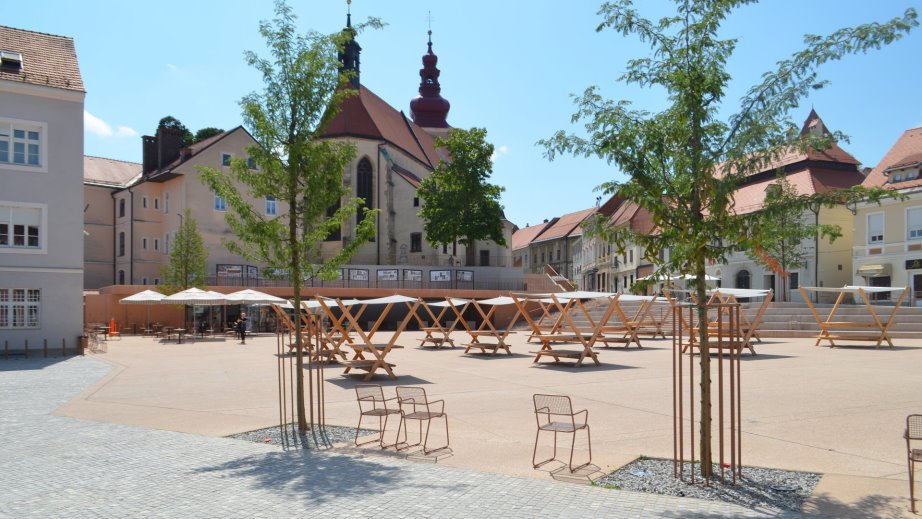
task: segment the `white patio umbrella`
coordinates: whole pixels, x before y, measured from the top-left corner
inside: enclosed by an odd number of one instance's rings
[[[270,304],[283,304],[288,302],[285,299],[251,289],[247,289],[225,295],[227,304],[259,305]]]
[[[150,304],[159,304],[162,299],[167,296],[158,292],[151,290],[145,290],[130,296],[124,298],[119,301],[120,304],[139,304],[148,305],[147,312],[147,320],[146,327],[150,326]]]
[[[288,304],[288,301],[282,298],[251,289],[245,289],[226,295],[227,304],[256,305],[283,305]]]
[[[214,306],[215,305],[225,305],[229,302],[224,294],[211,291],[206,291],[196,288],[190,288],[183,291],[165,297],[159,302],[162,304],[202,305]],[[196,324],[194,312],[193,315],[193,333]]]

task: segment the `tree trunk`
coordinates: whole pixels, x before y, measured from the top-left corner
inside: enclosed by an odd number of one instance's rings
[[[467,239],[466,252],[466,266],[470,267],[472,266],[476,266],[476,241],[472,239]]]
[[[700,349],[700,438],[700,473],[703,478],[709,478],[712,474],[711,431],[711,392],[710,363],[707,322],[708,318],[706,305],[707,301],[707,296],[705,278],[705,265],[703,259],[699,259],[695,266],[695,273],[697,281],[695,292],[698,303],[697,308],[698,330]]]
[[[300,323],[302,274],[301,273],[301,260],[297,243],[297,221],[293,211],[289,221],[289,235],[291,247],[291,273],[293,292],[294,317],[296,344],[296,400],[298,427],[299,433],[305,433],[308,429],[304,395],[303,352],[303,343],[302,331]]]

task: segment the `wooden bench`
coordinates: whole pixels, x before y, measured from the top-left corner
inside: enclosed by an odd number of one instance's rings
[[[562,349],[544,349],[530,352],[535,355],[534,363],[538,363],[539,359],[544,356],[554,357],[554,363],[561,363],[560,359],[563,358],[576,360],[575,366],[579,367],[586,358],[591,358],[596,366],[601,365],[597,357],[597,352],[593,351]]]
[[[480,349],[482,354],[487,354],[489,349],[491,355],[495,355],[502,348],[508,355],[512,355],[508,345],[503,342],[473,342],[464,345],[466,348],[464,353],[470,353],[470,350],[474,348]]]

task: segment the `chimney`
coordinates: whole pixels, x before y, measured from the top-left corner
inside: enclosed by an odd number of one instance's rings
[[[548,223],[549,220],[548,219],[544,219],[543,223]]]
[[[192,155],[192,148],[190,147],[184,147],[182,148],[181,148],[179,153],[180,153],[179,157],[181,162],[184,162],[189,159]]]
[[[158,128],[158,169],[161,169],[173,162],[180,157],[180,151],[184,146],[182,133],[174,129],[162,128]]]
[[[143,161],[142,172],[145,177],[158,169],[157,156],[157,141],[156,137],[148,136],[142,136],[142,149]]]

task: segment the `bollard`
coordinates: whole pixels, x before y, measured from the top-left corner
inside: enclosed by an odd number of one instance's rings
[[[25,358],[28,359],[29,347],[28,340],[25,340]]]
[[[65,338],[62,338],[62,348],[61,353],[62,357],[65,356],[66,356],[66,342]]]
[[[48,356],[48,351],[47,338],[46,338],[44,339],[43,340],[43,358],[47,358]]]
[[[8,357],[8,340],[5,340],[4,343],[4,359],[6,360]]]

